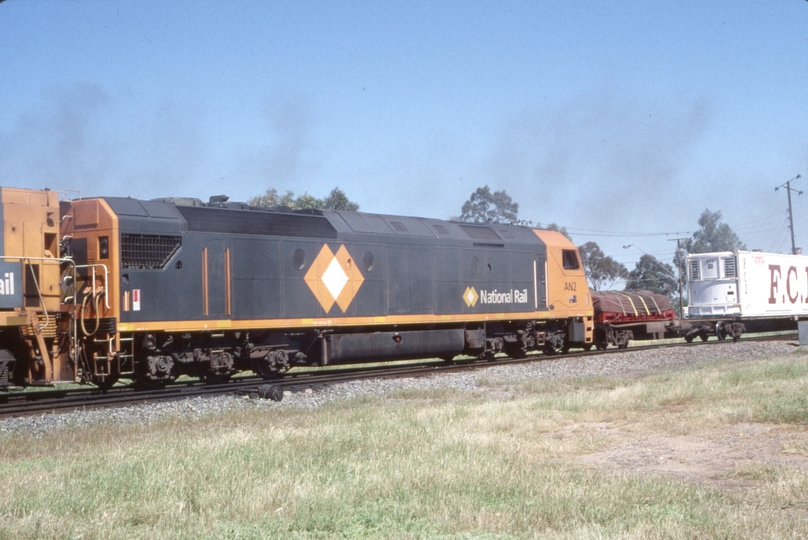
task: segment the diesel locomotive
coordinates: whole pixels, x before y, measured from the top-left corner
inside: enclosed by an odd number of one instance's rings
[[[450,360],[459,354],[488,359],[501,351],[516,357],[538,350],[550,354],[593,346],[593,303],[576,247],[559,232],[495,224],[474,224],[434,219],[325,210],[293,211],[281,208],[259,208],[213,196],[209,202],[188,198],[143,200],[115,196],[59,201],[55,192],[0,187],[3,233],[0,263],[0,385],[27,385],[74,381],[110,386],[123,376],[145,386],[163,385],[183,375],[222,382],[238,371],[250,370],[266,378],[299,365],[324,365],[433,357]]]

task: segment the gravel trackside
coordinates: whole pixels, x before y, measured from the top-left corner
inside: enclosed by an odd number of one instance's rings
[[[388,379],[342,383],[307,391],[286,394],[281,402],[231,395],[185,399],[172,402],[147,404],[93,411],[79,411],[0,420],[0,435],[27,434],[35,437],[55,430],[70,429],[86,426],[125,424],[146,424],[170,417],[186,417],[191,419],[235,409],[261,409],[284,408],[315,409],[328,402],[372,396],[380,396],[403,390],[428,390],[489,391],[477,383],[482,379],[492,382],[522,381],[537,378],[612,375],[655,372],[718,360],[727,360],[740,362],[792,354],[799,350],[793,342],[774,341],[766,342],[742,341],[737,343],[727,342],[703,346],[679,347],[664,347],[580,358],[561,357],[512,366],[505,366],[419,378]],[[503,399],[501,394],[491,399]]]

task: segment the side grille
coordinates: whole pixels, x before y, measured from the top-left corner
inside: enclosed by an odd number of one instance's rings
[[[123,268],[154,269],[163,269],[182,245],[182,238],[178,236],[169,236],[121,233],[121,259]]]
[[[736,265],[736,261],[734,257],[724,258],[724,265],[725,277],[730,278],[737,277]]]
[[[690,280],[699,280],[700,276],[699,259],[691,259],[690,264]]]

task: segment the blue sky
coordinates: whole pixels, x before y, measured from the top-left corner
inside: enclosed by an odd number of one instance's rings
[[[242,201],[271,188],[323,196],[338,185],[363,211],[444,218],[459,215],[462,204],[478,186],[507,191],[520,205],[520,217],[544,225],[554,222],[567,227],[578,245],[591,240],[631,269],[643,251],[670,262],[676,237],[693,234],[703,209],[719,210],[749,248],[790,252],[785,193],[774,188],[801,173],[792,186],[807,193],[793,198],[797,245],[808,249],[808,2],[802,0],[501,2],[262,2],[62,0],[8,0],[0,4],[0,94],[0,185],[78,189],[84,195],[208,197],[221,192]]]

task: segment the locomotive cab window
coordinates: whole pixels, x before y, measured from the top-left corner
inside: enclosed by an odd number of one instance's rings
[[[580,266],[576,250],[562,250],[562,254],[563,268],[566,270],[576,270],[580,269]]]

